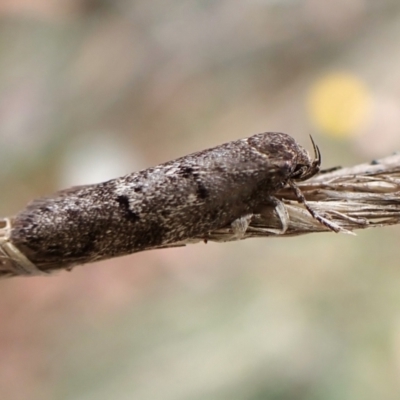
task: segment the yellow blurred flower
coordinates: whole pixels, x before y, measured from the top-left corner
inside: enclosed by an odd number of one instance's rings
[[[340,137],[357,134],[362,126],[366,123],[371,110],[372,98],[369,89],[365,83],[356,76],[348,73],[332,73],[324,76],[315,82],[310,89],[308,100],[308,110],[310,118],[317,128],[327,134]]]

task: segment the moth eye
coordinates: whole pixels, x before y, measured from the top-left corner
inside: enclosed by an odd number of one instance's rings
[[[307,172],[308,168],[309,167],[303,164],[297,164],[292,174],[293,179],[294,178],[298,177],[299,178],[305,173]]]

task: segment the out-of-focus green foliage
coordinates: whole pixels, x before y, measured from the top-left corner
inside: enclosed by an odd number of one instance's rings
[[[400,4],[395,0],[297,0],[205,1],[91,0],[1,0],[0,5],[0,213],[11,216],[33,198],[67,186],[100,181],[237,138],[264,131],[285,131],[310,148],[308,134],[312,133],[322,152],[324,167],[351,164],[388,154],[400,148],[400,49]],[[212,244],[143,253],[65,272],[51,278],[13,279],[1,282],[0,373],[1,399],[70,399],[201,400],[206,399],[281,400],[398,399],[400,391],[400,310],[399,228],[395,228],[361,232],[354,238],[344,235],[324,234],[292,239],[255,240],[223,245]]]

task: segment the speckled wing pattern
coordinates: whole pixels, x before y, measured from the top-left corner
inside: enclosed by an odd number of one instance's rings
[[[80,186],[55,193],[51,196],[36,200],[14,218],[11,240],[34,264],[57,264],[61,268],[132,253],[146,249],[178,242],[192,237],[203,237],[206,241],[208,232],[231,225],[234,234],[241,234],[246,228],[246,221],[263,206],[275,203],[274,193],[291,182],[307,178],[318,172],[320,160],[312,160],[306,151],[287,134],[268,132],[231,142],[206,150],[194,153],[166,163],[99,184]]]

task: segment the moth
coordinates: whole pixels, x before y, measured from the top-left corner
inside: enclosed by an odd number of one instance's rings
[[[274,195],[285,186],[291,187],[297,198],[314,218],[332,230],[338,232],[340,227],[317,213],[309,206],[296,183],[307,179],[319,172],[321,161],[320,151],[313,141],[314,158],[290,136],[284,133],[266,132],[227,143],[114,179],[102,183],[75,187],[35,200],[13,218],[9,240],[33,264],[42,270],[64,268],[171,244],[198,237],[206,239],[209,232],[228,226],[239,239],[245,233],[252,215],[256,214],[267,205],[274,205],[282,222],[282,233],[288,226],[284,206]]]

